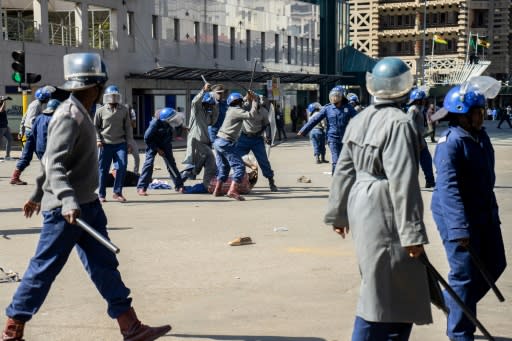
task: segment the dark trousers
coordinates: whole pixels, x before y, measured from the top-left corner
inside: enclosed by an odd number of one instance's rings
[[[405,341],[409,340],[409,337],[412,330],[412,323],[396,323],[374,322],[367,321],[356,315],[352,337],[352,341]]]
[[[314,156],[320,156],[325,157],[326,150],[325,146],[326,142],[326,136],[324,130],[317,128],[313,128],[310,132],[309,134],[310,140],[313,146],[314,152]]]
[[[124,284],[117,269],[118,262],[114,254],[103,246],[78,226],[67,224],[61,213],[61,208],[52,210],[42,212],[43,218],[43,225],[35,254],[31,260],[20,284],[15,293],[11,303],[6,310],[6,316],[25,322],[31,319],[43,304],[53,282],[64,266],[72,250],[75,246],[81,261],[97,289],[108,304],[108,316],[116,318],[131,307],[130,291]],[[80,217],[108,239],[107,227],[107,220],[99,200],[80,205]],[[73,294],[71,287],[68,294]]]
[[[342,146],[343,145],[341,141],[328,141],[329,148],[331,153],[332,167],[332,174],[334,174],[334,172],[339,156],[341,152]]]
[[[122,190],[127,167],[127,142],[116,144],[104,144],[102,148],[99,151],[99,196],[105,199],[106,193],[106,182],[112,162],[114,162],[116,166],[116,175],[113,187],[113,191],[115,194],[122,195]]]
[[[245,155],[252,151],[257,161],[259,166],[262,170],[263,176],[269,179],[274,177],[274,173],[272,169],[268,158],[266,153],[264,140],[262,136],[255,136],[253,137],[242,134],[236,144],[236,148],[240,157]]]
[[[236,143],[232,142],[218,136],[215,141],[214,146],[216,153],[217,175],[217,180],[225,183],[228,178],[229,174],[231,168],[233,168],[233,182],[241,183],[242,179],[245,174],[245,166],[241,157],[238,152],[236,147]]]
[[[501,118],[497,126],[497,128],[501,128],[501,124],[505,121],[507,122],[510,128],[512,128],[512,123],[511,123],[509,115],[506,113],[502,113],[501,116]]]
[[[145,155],[145,162],[144,162],[137,186],[138,189],[146,190],[152,180],[153,168],[157,150],[147,147]],[[177,168],[175,160],[172,149],[172,145],[169,143],[161,148],[164,152],[163,158],[166,164],[167,169],[174,184],[176,189],[183,187],[183,182],[180,174]]]
[[[32,161],[33,155],[35,151],[36,146],[36,142],[32,133],[30,129],[26,129],[25,131],[26,137],[26,141],[23,147],[22,153],[15,167],[21,171],[22,171],[27,167],[28,167],[31,161]]]
[[[426,183],[433,183],[435,182],[433,170],[432,159],[431,155],[427,146],[420,151],[420,166],[423,172],[425,177]]]

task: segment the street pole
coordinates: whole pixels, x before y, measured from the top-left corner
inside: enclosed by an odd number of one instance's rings
[[[427,0],[424,0],[424,4],[423,23],[423,32],[422,53],[421,63],[422,71],[422,85],[426,85],[425,76],[425,72],[426,52],[426,37],[427,33],[426,29],[427,9]]]

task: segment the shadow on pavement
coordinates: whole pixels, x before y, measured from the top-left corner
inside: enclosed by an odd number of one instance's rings
[[[327,341],[323,338],[311,337],[301,337],[279,336],[264,336],[236,335],[206,335],[184,334],[171,334],[167,336],[186,338],[199,339],[203,338],[205,339],[222,340],[245,341],[288,341],[286,340],[295,341]]]
[[[512,338],[507,337],[493,336],[495,341],[512,341]],[[484,336],[475,336],[475,340],[486,340],[488,339]]]
[[[37,228],[32,228],[14,229],[0,230],[0,236],[3,236],[6,240],[8,236],[15,235],[39,234],[41,231],[41,227]],[[130,230],[134,228],[132,227],[107,227],[108,232],[109,231],[120,230]]]

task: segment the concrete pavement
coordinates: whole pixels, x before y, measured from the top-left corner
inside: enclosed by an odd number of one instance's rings
[[[125,188],[126,204],[107,202],[104,207],[109,219],[110,237],[121,249],[119,256],[121,275],[132,291],[134,306],[141,320],[148,324],[171,323],[173,331],[161,340],[326,341],[345,341],[350,339],[360,279],[351,238],[343,240],[322,223],[328,193],[330,164],[313,164],[312,150],[307,139],[291,139],[271,149],[271,160],[280,192],[270,193],[265,179],[261,177],[253,193],[243,202],[203,195],[183,195],[167,190],[149,191],[149,197],[137,197],[134,188]],[[106,306],[83,269],[76,254],[72,253],[68,263],[55,282],[43,307],[26,328],[27,341],[52,340],[121,340],[117,324],[106,315]],[[13,186],[8,183],[14,161],[0,162],[0,267],[23,273],[35,249],[42,218],[24,219],[20,208],[34,187],[34,180],[39,167],[35,161],[22,176],[29,186]],[[509,263],[512,247],[512,128],[495,129],[496,122],[486,122],[496,150],[497,174],[496,193],[500,207],[503,232]],[[512,340],[512,272],[509,267],[497,283],[507,300],[500,304],[491,292],[479,304],[479,319],[498,340]],[[448,269],[444,252],[429,210],[431,190],[423,190],[426,222],[431,243],[427,248],[431,261],[445,277]],[[434,324],[414,327],[411,340],[428,341],[445,340],[445,316],[433,306]],[[0,306],[2,310],[10,301],[17,283],[0,283]],[[256,244],[231,248],[227,242],[239,236],[251,236]],[[312,183],[298,183],[297,178],[303,175],[311,179]],[[169,175],[158,169],[153,176],[164,179]],[[183,147],[175,151],[177,161],[184,157]],[[275,227],[286,227],[289,231],[273,232]],[[161,159],[157,158],[156,167],[165,169]],[[432,153],[436,145],[429,144]]]

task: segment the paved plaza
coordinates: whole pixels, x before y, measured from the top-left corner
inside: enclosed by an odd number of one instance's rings
[[[118,257],[123,279],[132,290],[133,304],[142,322],[153,325],[170,323],[174,329],[161,340],[322,341],[350,341],[360,278],[351,237],[343,240],[322,223],[328,194],[330,164],[315,165],[308,138],[297,139],[293,137],[271,149],[271,160],[279,193],[270,192],[265,178],[261,176],[254,191],[242,202],[205,195],[184,195],[167,190],[149,190],[149,197],[138,197],[134,187],[123,189],[128,203],[107,202],[103,204],[109,220],[109,233],[112,241],[122,249]],[[117,324],[107,316],[105,304],[73,252],[66,266],[55,282],[45,303],[37,315],[26,326],[26,341],[59,341],[122,340]],[[34,179],[39,170],[38,162],[33,162],[21,177],[30,184],[26,186],[10,186],[9,180],[15,161],[0,162],[0,267],[18,272],[22,275],[35,249],[41,224],[41,216],[24,219],[21,208],[34,187]],[[512,128],[495,129],[496,122],[486,122],[496,150],[496,193],[500,207],[503,233],[509,265],[512,259]],[[512,340],[512,272],[510,264],[497,284],[507,300],[500,304],[491,291],[479,305],[479,319],[498,340]],[[426,247],[431,261],[446,278],[448,268],[444,252],[430,212],[431,190],[422,189],[425,208],[425,219],[431,244]],[[446,340],[444,314],[433,306],[434,324],[414,327],[411,340],[426,341]],[[0,283],[0,322],[3,328],[4,310],[17,287],[17,283]],[[250,236],[255,244],[235,247],[227,245],[229,241],[241,236]],[[167,179],[162,159],[157,157],[155,178]],[[183,142],[175,150],[176,159],[182,161],[184,154]],[[296,180],[302,176],[311,179],[311,183],[300,183]],[[435,144],[429,144],[430,151],[434,152]],[[113,194],[108,187],[107,200]]]

